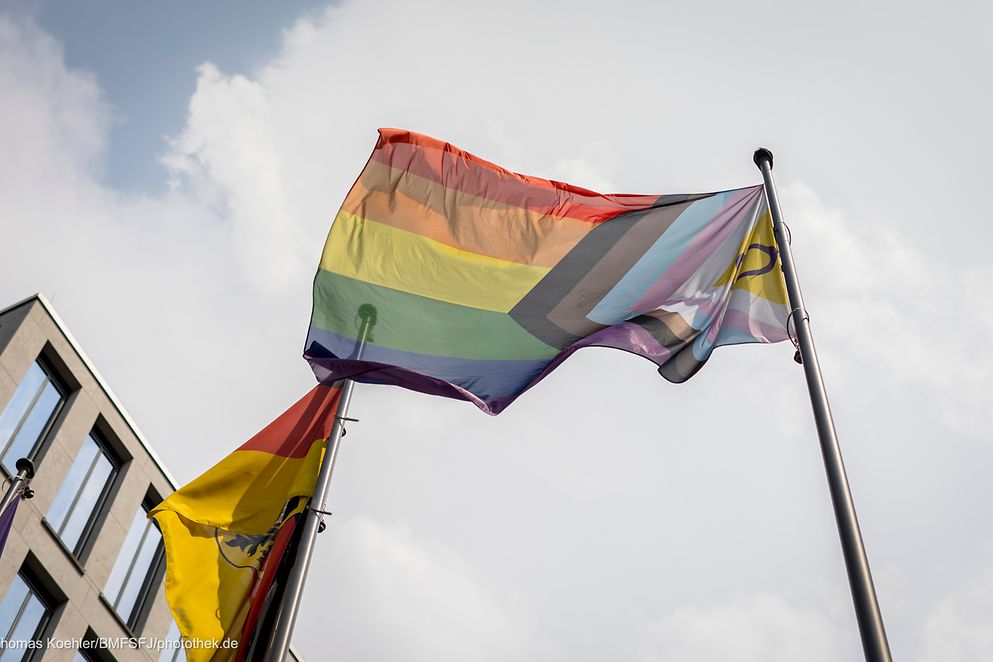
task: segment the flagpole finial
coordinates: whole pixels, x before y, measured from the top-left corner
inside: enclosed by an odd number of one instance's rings
[[[23,457],[17,460],[15,464],[18,473],[24,472],[28,481],[34,478],[35,472],[34,463],[29,458]]]
[[[769,168],[772,169],[773,165],[773,153],[768,149],[763,147],[757,149],[754,153],[753,160],[757,167],[761,168],[763,163],[766,162],[769,164]]]

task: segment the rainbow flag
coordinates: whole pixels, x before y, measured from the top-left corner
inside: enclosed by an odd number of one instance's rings
[[[377,145],[334,220],[314,283],[314,307],[304,354],[322,384],[348,377],[363,382],[395,384],[423,392],[467,400],[496,415],[581,346],[615,347],[654,360],[664,378],[680,383],[699,371],[716,346],[785,340],[788,305],[779,257],[762,186],[691,195],[605,195],[563,183],[513,173],[437,139],[397,129],[381,129]],[[358,358],[359,307],[370,304],[378,314],[372,337]]]
[[[298,521],[314,489],[324,450],[338,404],[339,388],[317,386],[277,419],[205,473],[172,494],[150,512],[162,531],[166,554],[166,597],[184,639],[208,643],[185,650],[189,662],[212,660],[244,660],[283,556],[294,537]]]

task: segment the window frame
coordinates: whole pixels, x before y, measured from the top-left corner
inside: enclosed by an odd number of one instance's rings
[[[42,519],[43,523],[55,537],[66,551],[80,564],[86,561],[96,539],[96,534],[106,517],[114,494],[118,489],[128,462],[118,454],[99,429],[99,425],[95,425],[86,438],[92,439],[99,453],[108,459],[112,470],[106,479],[75,545],[70,548],[62,538],[61,533],[47,517],[47,513]],[[60,527],[64,528],[85,486],[85,480],[79,487]],[[95,460],[88,471],[87,476],[91,474],[95,465]]]
[[[105,642],[101,640],[90,625],[87,629],[76,650],[73,661],[76,662],[78,656],[84,662],[114,662],[115,658],[109,653],[109,649]]]
[[[21,578],[28,590],[26,597],[33,595],[37,599],[44,609],[44,614],[31,635],[30,639],[45,641],[52,633],[66,601],[65,596],[54,594],[46,588],[49,579],[37,573],[34,568],[39,562],[30,554],[15,574],[15,578]],[[25,649],[20,662],[30,662],[42,658],[47,649],[42,647]],[[25,603],[21,604],[18,615],[11,625],[16,624],[23,613]],[[13,580],[8,587],[8,592],[13,584]]]
[[[34,360],[31,365],[38,365],[49,383],[53,386],[60,397],[59,401],[53,409],[25,457],[27,457],[38,464],[57,420],[64,410],[74,390],[69,382],[60,373],[46,356],[47,344],[45,349]],[[44,383],[34,395],[30,405],[0,449],[0,469],[8,476],[14,475],[4,464],[3,460],[44,390]],[[14,391],[15,395],[31,369],[30,365]],[[10,400],[4,405],[4,412],[10,404]],[[13,458],[14,462],[20,458]]]
[[[165,574],[165,550],[163,537],[155,519],[147,519],[147,527],[153,527],[158,532],[159,538],[155,551],[148,565],[148,569],[138,590],[134,605],[127,617],[119,612],[115,604],[120,598],[126,588],[131,569],[128,570],[114,601],[105,593],[106,585],[111,580],[109,575],[99,597],[109,608],[119,622],[126,626],[127,630],[134,634],[140,633],[145,625],[159,586]],[[146,514],[162,500],[149,491],[139,507]],[[140,541],[131,560],[132,566],[141,549]],[[111,570],[111,577],[120,557],[120,551]],[[144,538],[149,529],[145,529],[140,540]]]
[[[164,647],[156,661],[158,662],[187,662],[186,651],[182,646],[182,636],[177,624],[173,618],[169,629],[163,639],[164,642],[179,641],[179,646],[175,648]],[[170,636],[175,632],[175,637]]]

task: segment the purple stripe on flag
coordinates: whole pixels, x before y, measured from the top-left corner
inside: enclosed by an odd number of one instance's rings
[[[494,406],[495,400],[484,400],[464,389],[453,384],[402,368],[374,362],[332,358],[318,358],[305,354],[319,383],[330,385],[338,380],[349,379],[363,383],[396,385],[401,387],[431,395],[469,401],[488,414],[496,414],[503,408]],[[507,399],[508,404],[513,397]]]
[[[645,329],[637,324],[629,322],[624,322],[606,328],[583,339],[574,344],[573,348],[595,346],[615,348],[631,352],[659,363],[666,361],[671,355],[670,350],[663,345]]]
[[[311,364],[317,378],[321,383],[330,384],[338,380],[348,378],[362,383],[391,384],[428,394],[469,401],[488,414],[498,414],[523,393],[535,385],[575,351],[583,347],[596,346],[616,348],[634,353],[647,358],[660,365],[670,358],[670,352],[644,329],[634,323],[622,323],[602,330],[566,348],[535,374],[532,368],[530,381],[518,385],[517,390],[508,394],[480,396],[453,383],[390,364],[367,360],[340,359],[334,356],[322,355],[320,348],[309,344],[305,356]],[[326,342],[333,342],[327,335],[336,335],[320,329],[312,329],[310,340],[317,340],[317,334]],[[534,364],[538,361],[493,361],[474,363]],[[366,351],[373,349],[380,351],[386,349],[367,344]],[[428,357],[437,361],[445,357]]]
[[[16,494],[11,502],[0,516],[0,555],[1,557],[15,516],[18,503],[20,499],[20,494]]]
[[[368,343],[363,351],[362,363],[388,365],[420,375],[431,375],[430,379],[434,379],[449,382],[487,402],[518,392],[548,363],[549,359],[489,360],[446,357],[404,351]],[[342,360],[350,356],[356,345],[354,340],[324,329],[312,327],[308,336],[305,356],[310,362],[321,361]]]

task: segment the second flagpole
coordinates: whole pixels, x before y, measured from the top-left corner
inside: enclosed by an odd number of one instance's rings
[[[353,380],[345,379],[341,384],[340,398],[310,505],[305,512],[305,519],[298,545],[297,555],[283,592],[271,641],[267,650],[266,662],[284,662],[288,651],[304,587],[329,490],[335,462],[347,415],[354,385]],[[361,323],[355,360],[361,359],[367,341],[376,322],[376,309],[367,304],[360,307],[358,313]]]
[[[754,153],[754,162],[762,173],[776,240],[779,247],[800,357],[807,383],[841,542],[866,662],[891,662],[891,656],[849,485],[838,440],[819,365],[791,251],[789,235],[780,210],[778,195],[772,175],[773,155],[768,149],[760,148]]]

